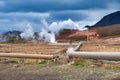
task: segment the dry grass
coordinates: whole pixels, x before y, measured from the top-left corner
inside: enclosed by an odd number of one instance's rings
[[[93,41],[83,42],[83,44],[81,48],[80,47],[80,51],[84,51],[97,52],[120,52],[120,45],[119,44],[120,42],[116,41],[115,42],[113,37],[113,41],[105,40]]]
[[[30,43],[32,44],[0,44],[0,52],[4,52],[8,53],[13,52],[17,52],[30,53],[28,54],[32,53],[33,54],[35,53],[38,54],[36,53],[41,54],[54,54],[64,50],[66,47],[67,46],[52,46],[45,44],[34,44]]]
[[[67,65],[67,62],[65,65],[58,62],[59,63],[55,63],[51,61],[46,63],[38,63],[42,60],[29,59],[27,60],[25,59],[7,58],[0,58],[0,80],[120,80],[119,75],[120,77],[120,64],[113,64],[104,62],[91,60],[76,60],[74,65]],[[64,51],[67,47],[68,46],[52,46],[45,44],[0,44],[0,52],[16,52],[33,53],[38,53],[51,54],[62,53],[59,55],[63,56],[63,52],[60,51]],[[82,51],[99,51],[120,52],[120,46],[118,45],[106,45],[106,43],[102,42],[83,42],[83,46],[79,49]]]
[[[120,52],[120,46],[107,46],[101,45],[103,46],[99,45],[85,45],[80,48],[81,51],[85,51],[98,52]]]

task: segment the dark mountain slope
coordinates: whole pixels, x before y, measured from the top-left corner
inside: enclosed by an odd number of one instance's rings
[[[105,16],[98,22],[94,25],[90,27],[100,27],[112,25],[116,24],[120,24],[120,11],[116,11],[118,12],[115,12]]]

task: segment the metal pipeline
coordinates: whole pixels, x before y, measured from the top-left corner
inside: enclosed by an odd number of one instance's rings
[[[86,59],[90,59],[103,60],[111,60],[120,61],[120,52],[85,52],[77,51],[80,47],[82,43],[78,43],[80,44],[75,48],[72,47],[72,46],[68,48],[68,50],[66,52],[69,58],[74,57]]]
[[[48,45],[54,46],[58,45],[59,46],[69,46],[71,44],[69,43],[49,43]],[[72,45],[76,46],[77,45],[79,44],[77,43],[72,43]]]
[[[0,53],[0,57],[5,57],[18,58],[24,58],[37,59],[52,59],[59,58],[59,56],[55,55],[51,55],[37,54],[30,54],[16,53]]]
[[[77,43],[79,44],[74,48],[74,51],[78,51],[82,44],[82,42]],[[72,47],[72,44],[71,45]]]
[[[73,58],[74,57],[84,59],[89,59],[102,60],[109,60],[116,61],[120,61],[120,52],[80,52],[74,51],[70,52],[72,51],[67,51],[67,54],[69,58]]]

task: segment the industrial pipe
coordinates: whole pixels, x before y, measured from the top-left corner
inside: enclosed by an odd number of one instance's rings
[[[67,54],[69,58],[73,58],[74,57],[84,59],[89,59],[102,60],[109,60],[116,61],[120,61],[120,52],[82,52],[74,51],[70,52],[72,51],[67,51]]]
[[[37,59],[54,59],[60,57],[56,55],[51,55],[37,54],[30,54],[16,53],[0,53],[0,57],[6,57],[19,58],[24,58]]]
[[[74,51],[78,51],[82,44],[80,41],[78,44],[74,49]],[[72,43],[71,46],[72,48]]]
[[[57,46],[55,45],[62,46],[69,46],[71,44],[69,43],[50,43],[47,45]],[[78,43],[72,43],[72,45],[75,45],[73,46],[80,44]]]

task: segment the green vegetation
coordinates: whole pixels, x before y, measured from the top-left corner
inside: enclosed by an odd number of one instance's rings
[[[93,63],[91,62],[93,61],[86,59],[76,59],[75,61],[74,59],[74,64],[72,65],[77,66],[87,66]]]
[[[105,69],[115,71],[120,71],[120,66],[107,66],[109,67],[105,67]]]
[[[25,43],[26,41],[26,40],[19,38],[18,40],[17,37],[11,37],[9,38],[8,39],[5,43]]]
[[[10,43],[15,43],[16,39],[16,37],[12,37],[8,39],[7,42]]]
[[[47,64],[47,61],[42,61],[38,63],[41,64],[44,65],[42,64]]]

